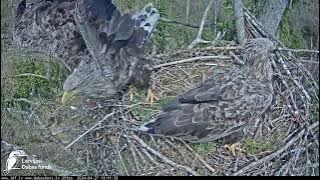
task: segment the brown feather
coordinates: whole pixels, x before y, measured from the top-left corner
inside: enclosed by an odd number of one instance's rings
[[[159,14],[150,4],[136,14],[145,14],[146,19],[142,20],[137,19],[135,14],[133,15],[127,14],[121,15],[114,4],[109,0],[55,0],[51,1],[43,0],[39,0],[31,4],[23,10],[19,10],[21,18],[17,19],[14,34],[14,40],[18,48],[25,49],[30,49],[57,59],[68,67],[74,72],[65,80],[64,87],[64,91],[75,91],[85,96],[110,99],[122,94],[124,89],[130,84],[144,86],[148,85],[150,75],[149,62],[143,58],[143,52],[145,41],[149,39],[156,22],[159,18]],[[152,29],[142,26],[147,22],[153,23]],[[151,8],[155,14],[146,11],[147,7]]]
[[[169,136],[177,136],[190,141],[199,142],[215,140],[232,136],[235,134],[241,134],[244,128],[252,123],[253,120],[265,112],[270,105],[273,97],[272,80],[272,70],[267,53],[273,48],[273,43],[266,39],[255,39],[247,42],[245,58],[245,64],[242,68],[237,68],[223,72],[216,73],[208,80],[197,87],[183,94],[170,103],[163,110],[156,119],[142,126],[141,130],[153,134],[161,134]]]

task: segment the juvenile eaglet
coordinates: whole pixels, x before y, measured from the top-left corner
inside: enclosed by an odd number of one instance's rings
[[[271,104],[273,97],[272,78],[273,72],[268,53],[274,48],[274,43],[267,39],[261,38],[248,40],[245,45],[245,50],[244,59],[245,63],[242,67],[229,70],[225,72],[220,72],[214,73],[212,77],[197,87],[179,96],[165,106],[160,114],[154,119],[140,127],[140,130],[145,133],[179,137],[182,139],[193,142],[204,142],[218,140],[223,143],[230,144],[237,142],[243,137],[245,128],[249,126],[259,116],[266,112]]]
[[[16,16],[16,22],[14,32],[14,41],[19,49],[30,50],[55,58],[72,70],[72,74],[65,80],[63,88],[65,92],[62,101],[63,104],[73,96],[77,94],[88,97],[108,99],[107,100],[120,98],[127,89],[128,86],[132,85],[140,89],[148,87],[151,69],[148,61],[142,57],[147,43],[150,39],[153,31],[159,18],[159,13],[151,4],[147,4],[144,8],[133,14],[126,13],[122,15],[115,5],[109,0],[39,0],[32,3],[28,3],[24,0],[18,5]]]

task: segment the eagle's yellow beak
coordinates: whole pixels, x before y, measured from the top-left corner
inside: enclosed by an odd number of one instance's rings
[[[77,91],[65,91],[63,95],[62,100],[61,99],[62,106],[65,106],[67,102],[71,100],[73,96],[74,97],[76,93],[77,95]]]

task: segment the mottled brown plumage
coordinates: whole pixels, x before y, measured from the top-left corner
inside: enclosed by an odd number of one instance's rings
[[[147,133],[181,137],[183,139],[194,142],[200,142],[211,141],[220,139],[227,143],[232,143],[238,140],[242,137],[243,131],[247,126],[251,124],[254,119],[265,112],[270,105],[273,99],[272,78],[273,71],[269,59],[268,53],[274,46],[272,42],[266,39],[261,38],[250,40],[246,43],[246,51],[244,57],[245,64],[240,68],[232,69],[225,72],[220,72],[216,73],[208,80],[197,87],[183,94],[165,106],[160,114],[153,120],[142,126],[140,130]]]
[[[97,98],[112,99],[120,97],[127,86],[133,85],[139,88],[148,86],[150,75],[150,63],[143,58],[143,52],[146,44],[150,38],[156,23],[159,18],[159,12],[149,4],[140,11],[133,14],[121,14],[114,4],[109,0],[39,0],[33,3],[25,5],[27,1],[23,0],[18,6],[16,24],[14,34],[14,40],[18,48],[28,49],[48,55],[57,59],[68,67],[74,72],[66,79],[64,86],[64,90],[72,95],[77,94]]]

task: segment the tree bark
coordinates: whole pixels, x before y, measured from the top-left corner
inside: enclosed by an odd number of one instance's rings
[[[187,0],[186,9],[186,23],[189,23],[190,9],[190,0]]]
[[[245,40],[245,31],[244,18],[243,14],[242,1],[240,0],[233,0],[233,4],[235,15],[235,24],[237,39],[239,44],[242,44]]]
[[[220,13],[223,9],[221,5],[222,4],[221,2],[223,1],[219,0],[215,0],[213,3],[212,18],[210,25],[210,27],[214,35],[216,36],[218,32],[217,25],[218,20]]]
[[[263,8],[261,13],[258,18],[259,21],[270,34],[275,35],[277,31],[279,25],[281,21],[289,0],[267,0]]]

